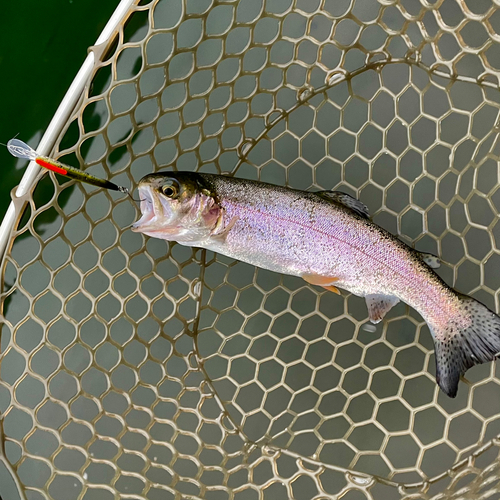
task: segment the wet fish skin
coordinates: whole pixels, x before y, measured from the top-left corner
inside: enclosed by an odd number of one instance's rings
[[[391,307],[401,300],[417,310],[428,324],[435,341],[437,380],[442,390],[452,397],[456,395],[460,376],[473,365],[494,359],[500,351],[500,318],[482,304],[452,289],[423,261],[420,253],[409,247],[394,236],[369,220],[361,203],[345,195],[306,192],[259,182],[212,174],[181,172],[146,175],[139,183],[142,217],[133,227],[134,231],[191,246],[205,248],[269,270],[302,277],[309,282],[331,289],[342,288],[366,299],[371,321],[375,323],[381,320]],[[175,184],[176,196],[166,196],[162,189]]]

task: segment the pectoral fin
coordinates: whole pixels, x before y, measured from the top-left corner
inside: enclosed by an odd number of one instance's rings
[[[218,222],[211,235],[211,239],[222,241],[224,243],[230,231],[234,226],[238,219],[238,217],[234,216],[225,227],[222,227],[223,222],[223,218],[221,217]]]
[[[381,321],[389,310],[400,301],[397,297],[389,295],[370,294],[365,296],[365,299],[367,304],[369,316],[370,321],[375,324]]]
[[[310,274],[305,274],[301,276],[305,281],[311,284],[316,285],[323,287],[328,290],[340,295],[340,291],[332,284],[340,279],[336,277],[332,277]]]

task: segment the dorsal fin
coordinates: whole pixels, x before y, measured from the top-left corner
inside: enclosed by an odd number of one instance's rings
[[[329,201],[332,201],[341,204],[346,207],[354,211],[355,213],[364,218],[369,219],[370,215],[367,206],[363,203],[350,195],[339,191],[320,191],[315,193],[316,194]]]

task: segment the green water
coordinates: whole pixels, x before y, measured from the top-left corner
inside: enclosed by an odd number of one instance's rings
[[[94,44],[107,21],[118,4],[118,0],[51,0],[43,2],[36,0],[21,0],[16,2],[2,2],[2,14],[0,22],[0,96],[0,142],[4,143],[17,134],[26,142],[36,137],[35,145],[41,137],[87,54],[87,48]],[[0,221],[4,216],[10,201],[10,191],[19,183],[25,167],[0,146],[0,163],[2,170],[0,186]],[[18,498],[15,487],[7,472],[0,462],[0,498],[7,500]]]
[[[36,137],[38,142],[84,60],[89,46],[93,45],[119,2],[118,0],[50,0],[43,2],[36,0],[21,0],[16,2],[2,2],[2,14],[0,24],[0,93],[2,97],[0,105],[0,142],[5,143],[17,134],[24,142]],[[25,165],[17,170],[18,160],[11,156],[5,148],[0,147],[0,163],[2,170],[0,189],[0,220],[4,216],[10,201],[10,192],[20,181]]]

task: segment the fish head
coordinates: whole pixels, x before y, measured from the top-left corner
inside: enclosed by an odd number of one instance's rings
[[[147,175],[140,180],[138,187],[142,217],[132,225],[132,231],[163,239],[187,243],[199,242],[209,237],[222,216],[222,210],[217,203],[211,187],[200,174],[189,172],[167,172]]]

